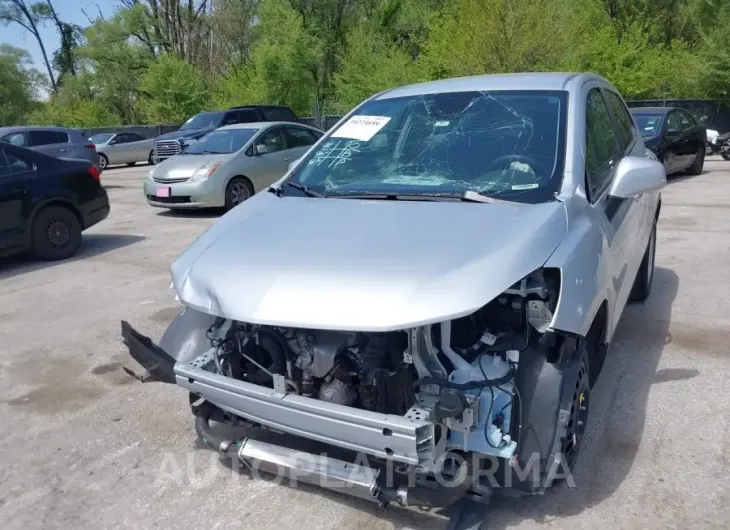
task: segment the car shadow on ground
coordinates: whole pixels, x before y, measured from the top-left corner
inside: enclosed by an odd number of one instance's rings
[[[144,236],[124,234],[83,234],[81,246],[77,254],[67,260],[53,261],[40,261],[28,254],[20,255],[0,260],[0,281],[41,269],[68,263],[103,254],[117,249],[122,248],[146,239]]]
[[[591,411],[585,442],[572,475],[576,487],[569,487],[568,482],[551,488],[543,495],[518,498],[508,498],[497,493],[490,504],[486,524],[490,530],[518,526],[524,519],[546,524],[557,517],[575,516],[611,497],[627,477],[637,455],[644,429],[648,397],[653,385],[694,378],[699,373],[691,369],[670,369],[657,371],[664,348],[671,340],[669,333],[672,306],[678,291],[679,279],[671,269],[656,268],[651,297],[641,304],[629,304],[626,308],[601,374],[592,392]],[[387,520],[396,528],[443,529],[446,522],[447,510],[390,507],[387,511],[378,510],[377,504],[300,482],[294,485],[280,478],[267,477],[283,487],[295,487]],[[258,430],[238,430],[238,434],[231,433],[232,438],[243,435],[309,452],[321,454],[321,445],[314,442]],[[261,479],[268,479],[264,473],[253,472],[236,462],[222,462],[234,471]],[[328,456],[348,460],[347,452],[329,449]],[[203,443],[197,440],[194,448],[203,450]]]
[[[198,209],[180,209],[176,210],[162,209],[156,215],[161,217],[180,218],[191,218],[208,219],[221,217],[226,211],[222,208],[202,208]]]

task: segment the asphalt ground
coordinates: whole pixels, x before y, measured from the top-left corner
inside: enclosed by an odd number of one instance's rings
[[[120,339],[120,320],[125,319],[156,340],[180,308],[170,287],[169,263],[220,214],[207,212],[177,215],[146,206],[140,187],[148,167],[111,168],[101,175],[113,203],[110,217],[85,233],[81,254],[68,261],[49,264],[18,258],[0,263],[0,525],[3,529],[66,528],[347,528],[370,529],[442,528],[446,520],[437,513],[396,507],[380,512],[372,504],[310,486],[289,487],[230,470],[197,442],[185,391],[168,385],[140,384],[123,373],[122,364],[139,369],[128,357]],[[494,501],[488,528],[730,528],[730,403],[728,379],[730,372],[730,163],[712,156],[701,176],[672,178],[663,193],[653,294],[643,305],[630,305],[624,314],[601,377],[593,392],[587,438],[574,473],[576,489],[563,485],[539,497]]]

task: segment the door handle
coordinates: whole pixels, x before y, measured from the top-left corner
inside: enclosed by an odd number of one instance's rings
[[[290,161],[294,158],[292,156],[288,156],[283,159],[286,161]]]
[[[70,150],[67,148],[63,148],[58,151],[60,152],[67,152]]]

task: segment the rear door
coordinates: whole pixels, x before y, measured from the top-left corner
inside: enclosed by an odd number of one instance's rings
[[[27,135],[29,142],[29,147],[45,154],[59,158],[72,157],[69,141],[68,133],[54,130],[35,129],[28,131]]]
[[[0,144],[0,251],[6,251],[22,247],[27,240],[29,228],[27,224],[32,205],[32,196],[28,182],[34,177],[35,167],[31,160],[11,153]]]
[[[674,109],[668,113],[662,132],[662,138],[664,145],[664,161],[667,174],[674,173],[684,168],[686,163],[686,138],[682,130],[682,124],[679,112]]]
[[[284,126],[286,141],[286,147],[287,155],[285,158],[287,169],[290,162],[301,157],[319,138],[314,132],[304,127],[290,126]]]
[[[633,199],[621,199],[608,196],[608,190],[614,177],[616,168],[621,159],[630,153],[636,141],[631,132],[620,126],[620,119],[615,117],[615,109],[608,105],[603,91],[596,84],[590,83],[586,96],[586,192],[595,217],[602,228],[608,243],[611,267],[611,273],[614,292],[614,314],[621,314],[631,289],[635,273],[632,269],[636,250],[636,235],[642,216],[640,203]]]
[[[682,169],[686,169],[695,161],[696,157],[701,155],[705,148],[706,136],[705,128],[698,124],[692,115],[687,111],[683,109],[678,109],[677,112],[679,119],[683,139],[681,145]]]

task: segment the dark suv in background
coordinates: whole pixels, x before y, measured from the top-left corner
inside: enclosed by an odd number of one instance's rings
[[[247,123],[269,121],[282,121],[295,122],[299,120],[296,115],[289,107],[272,105],[249,105],[233,107],[219,111],[208,111],[199,113],[190,118],[176,131],[158,136],[155,140],[153,162],[158,163],[177,154],[188,144],[193,143],[209,132],[222,126],[240,123]]]

